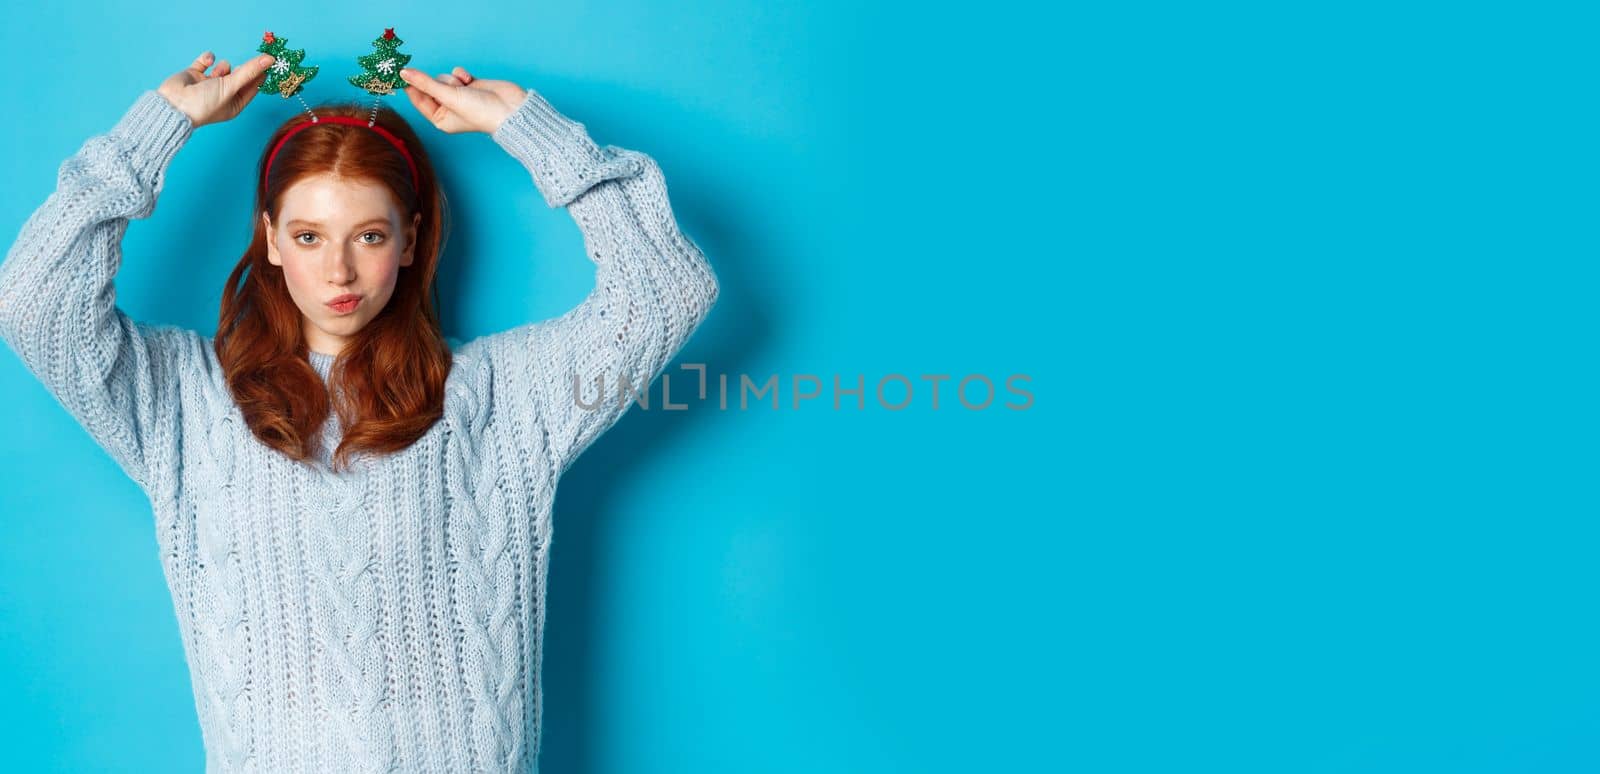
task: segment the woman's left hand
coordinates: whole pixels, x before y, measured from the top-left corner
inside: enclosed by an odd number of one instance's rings
[[[475,131],[492,134],[527,97],[527,90],[509,81],[476,78],[460,66],[450,72],[431,78],[413,68],[402,68],[400,75],[410,85],[405,91],[413,106],[437,128],[448,133],[458,133]]]

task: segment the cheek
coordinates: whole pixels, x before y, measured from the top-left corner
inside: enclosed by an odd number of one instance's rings
[[[313,261],[303,257],[284,255],[281,269],[290,296],[304,309],[319,304],[323,288]]]
[[[296,296],[303,295],[303,290],[310,288],[314,285],[307,262],[285,257],[282,268],[286,282]]]
[[[401,268],[399,263],[401,256],[398,251],[392,251],[376,257],[369,263],[368,270],[369,275],[377,279],[380,286],[387,288],[392,288],[396,282]]]

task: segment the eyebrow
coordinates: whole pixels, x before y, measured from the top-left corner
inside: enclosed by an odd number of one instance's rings
[[[286,222],[286,227],[292,228],[299,227],[306,227],[319,228],[324,224],[300,219],[294,219]],[[358,228],[366,226],[376,223],[384,225],[389,225],[389,221],[385,218],[377,217],[379,218],[371,218],[355,225]]]

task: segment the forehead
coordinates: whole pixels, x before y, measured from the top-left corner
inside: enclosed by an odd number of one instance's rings
[[[302,178],[286,189],[283,195],[278,219],[284,221],[299,219],[325,224],[356,223],[375,218],[393,220],[398,217],[398,207],[391,192],[380,183],[360,178],[341,177],[325,173]]]

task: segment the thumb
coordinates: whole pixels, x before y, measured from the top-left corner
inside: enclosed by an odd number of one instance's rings
[[[262,54],[246,62],[235,69],[223,78],[230,90],[240,88],[247,84],[254,82],[276,59],[270,55]]]
[[[400,75],[406,83],[447,108],[456,108],[459,97],[457,91],[458,87],[435,80],[419,70],[407,67],[401,70]]]

